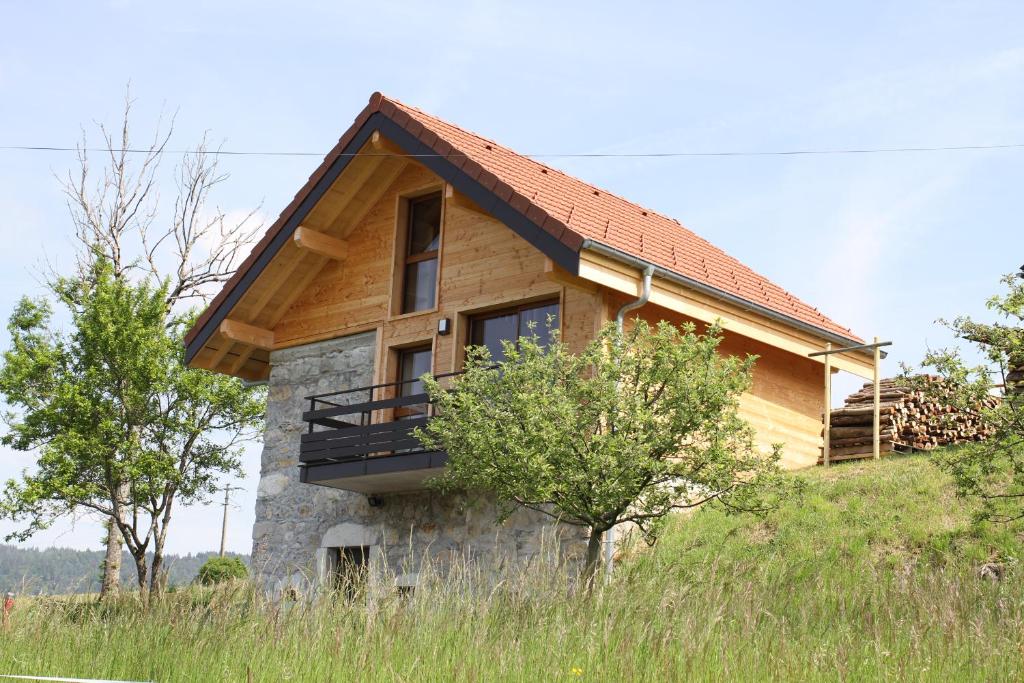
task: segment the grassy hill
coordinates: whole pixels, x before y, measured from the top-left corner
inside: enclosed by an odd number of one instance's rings
[[[587,601],[565,592],[564,579],[539,569],[477,593],[458,582],[420,588],[412,601],[389,596],[373,600],[372,609],[329,600],[314,605],[262,606],[252,590],[178,592],[146,613],[131,606],[98,608],[42,602],[19,613],[0,653],[0,672],[160,680],[244,680],[248,668],[256,681],[287,680],[1019,680],[1023,677],[1024,597],[1017,561],[1024,547],[1020,527],[975,527],[968,506],[953,496],[949,482],[922,456],[809,471],[806,495],[764,520],[730,517],[708,510],[677,520],[654,550],[639,549],[623,560],[614,582]],[[1006,570],[1002,582],[978,578],[978,568],[986,562],[998,562]]]

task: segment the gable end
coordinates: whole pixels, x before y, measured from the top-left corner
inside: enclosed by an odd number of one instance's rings
[[[241,266],[235,283],[224,288],[227,293],[220,301],[214,300],[206,314],[200,317],[187,339],[185,362],[190,363],[253,283],[341,174],[374,132],[378,132],[519,235],[572,275],[579,272],[579,250],[583,240],[542,211],[524,212],[514,206],[526,203],[525,210],[534,208],[520,195],[504,191],[509,189],[496,178],[449,145],[444,155],[381,112],[373,112],[361,125],[333,160],[311,187],[298,197],[298,205],[252,262]]]

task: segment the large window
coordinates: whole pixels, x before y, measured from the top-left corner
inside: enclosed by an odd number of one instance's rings
[[[470,325],[469,344],[476,346],[486,346],[495,362],[504,360],[503,340],[517,340],[521,337],[531,335],[531,323],[534,323],[532,334],[537,334],[543,346],[549,342],[548,316],[552,317],[551,331],[558,329],[559,323],[559,305],[556,300],[546,302],[530,304],[478,316],[473,318]]]
[[[406,228],[402,284],[402,313],[407,313],[431,309],[436,305],[436,288],[438,269],[442,205],[442,193],[436,193],[409,201],[407,215],[409,219]]]

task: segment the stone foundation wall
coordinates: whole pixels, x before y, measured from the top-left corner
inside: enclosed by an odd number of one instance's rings
[[[364,494],[299,483],[298,456],[300,437],[307,427],[300,417],[308,405],[303,396],[371,385],[376,333],[369,332],[272,352],[265,438],[253,536],[253,568],[269,592],[278,593],[289,587],[308,593],[330,574],[333,547],[368,546],[375,574],[393,576],[400,585],[413,585],[424,561],[440,572],[454,563],[473,563],[477,568],[498,574],[514,564],[522,565],[544,555],[575,563],[584,555],[585,533],[577,528],[552,525],[546,517],[523,509],[498,526],[494,504],[428,491],[380,496],[380,505],[372,508]]]

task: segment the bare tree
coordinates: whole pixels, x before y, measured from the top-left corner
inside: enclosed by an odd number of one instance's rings
[[[259,206],[235,221],[229,221],[226,212],[210,203],[211,192],[228,177],[218,169],[218,152],[210,150],[207,134],[191,151],[182,154],[174,173],[176,193],[170,214],[160,213],[159,173],[175,129],[173,116],[166,128],[161,119],[148,143],[140,148],[133,147],[131,126],[133,99],[126,90],[121,121],[117,130],[98,123],[104,161],[99,171],[94,170],[85,131],[77,153],[77,168],[61,179],[77,242],[76,257],[79,277],[88,277],[100,259],[111,264],[115,278],[136,282],[149,278],[166,285],[166,306],[169,322],[173,312],[206,300],[217,285],[229,279],[261,225],[255,220]],[[144,556],[150,534],[139,529],[140,519],[130,483],[122,480],[113,489],[109,506],[107,548],[101,596],[118,587],[122,537]],[[155,505],[153,540],[161,550],[166,537],[166,525],[156,521],[170,516],[170,501],[164,505],[157,501]],[[158,559],[152,569],[154,574],[161,572]]]
[[[160,281],[169,279],[168,305],[173,308],[191,300],[206,301],[213,287],[229,279],[261,226],[255,220],[259,206],[232,223],[221,208],[209,205],[211,191],[229,177],[218,169],[218,150],[210,151],[207,134],[191,151],[184,153],[176,170],[176,195],[170,221],[158,222],[159,196],[156,178],[173,132],[173,120],[162,133],[160,124],[146,147],[133,148],[130,125],[133,100],[127,94],[125,100],[121,126],[116,133],[98,123],[108,160],[98,177],[92,171],[85,133],[78,149],[78,169],[62,180],[79,247],[77,255],[79,270],[85,273],[99,256],[111,262],[116,276],[151,275]]]

